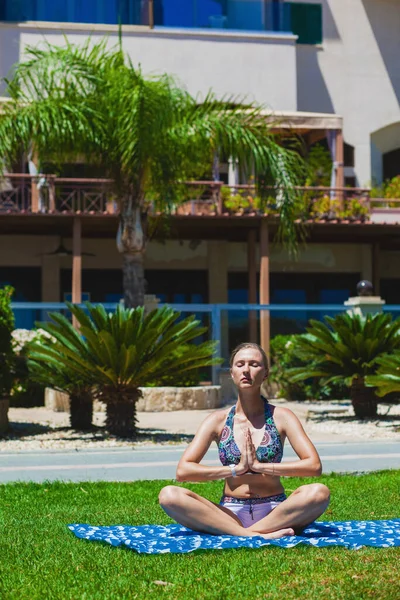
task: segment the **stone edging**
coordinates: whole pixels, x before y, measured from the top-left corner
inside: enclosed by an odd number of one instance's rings
[[[221,406],[221,386],[195,386],[191,387],[150,387],[140,388],[143,395],[138,401],[135,409],[139,412],[158,412],[184,410],[190,410],[213,409]],[[69,412],[69,395],[49,388],[45,389],[45,407],[58,412]],[[104,404],[96,401],[94,404],[94,411],[98,412],[102,412],[106,409]]]

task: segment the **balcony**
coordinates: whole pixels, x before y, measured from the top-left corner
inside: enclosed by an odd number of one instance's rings
[[[59,178],[54,175],[33,175],[13,173],[6,173],[0,181],[0,217],[8,215],[33,215],[37,214],[50,215],[118,215],[118,204],[112,192],[112,180],[106,179]],[[281,190],[273,187],[266,188],[262,198],[258,195],[255,185],[242,185],[228,186],[222,182],[210,181],[191,181],[182,186],[177,186],[177,200],[171,214],[181,217],[252,217],[267,215],[276,219],[279,215],[279,209]],[[400,224],[400,199],[384,199],[370,198],[369,189],[355,188],[297,187],[299,198],[295,216],[299,222],[310,223],[363,223],[369,221],[373,223]],[[151,210],[151,198],[149,204]]]

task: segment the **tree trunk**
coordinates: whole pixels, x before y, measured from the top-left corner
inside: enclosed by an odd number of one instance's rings
[[[4,398],[0,397],[0,434],[4,433],[8,430],[9,426],[8,414],[9,404],[9,398]]]
[[[73,429],[82,430],[89,430],[92,428],[93,410],[93,400],[91,394],[87,392],[83,392],[79,394],[70,394],[70,424]]]
[[[375,388],[364,386],[364,378],[354,378],[350,390],[350,394],[355,414],[358,418],[372,418],[377,416],[377,407],[378,401],[375,392]]]
[[[121,210],[119,227],[117,237],[117,247],[119,252],[123,254],[123,279],[124,301],[126,308],[132,308],[144,305],[145,281],[144,276],[143,259],[146,246],[146,216],[141,209],[141,198],[129,196],[120,201]]]
[[[145,281],[144,277],[143,254],[141,253],[134,254],[124,253],[123,258],[123,279],[124,303],[126,308],[133,308],[144,305]]]
[[[137,436],[136,423],[136,402],[141,397],[141,393],[139,389],[134,389],[121,392],[105,393],[101,401],[106,402],[106,429],[112,434],[120,437],[133,438]]]

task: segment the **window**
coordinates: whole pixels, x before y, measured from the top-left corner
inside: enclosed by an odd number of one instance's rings
[[[322,43],[322,5],[318,4],[304,3],[292,3],[290,5],[291,29],[294,34],[298,35],[297,43],[304,44],[318,44]]]
[[[354,148],[351,144],[344,143],[344,166],[347,167],[354,167],[355,160],[354,153]]]
[[[64,22],[118,24],[138,24],[147,23],[148,10],[148,4],[146,0],[87,0],[83,2],[79,0],[3,0],[0,4],[0,20],[7,21],[26,21],[30,20],[39,21]]]
[[[383,155],[383,180],[389,180],[400,175],[400,148],[396,149],[388,152]]]
[[[344,179],[344,183],[345,187],[348,187],[353,188],[357,187],[357,180],[355,176],[345,176]]]

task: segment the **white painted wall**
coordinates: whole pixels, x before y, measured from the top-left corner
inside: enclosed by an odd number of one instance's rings
[[[390,130],[392,125],[400,122],[400,0],[307,0],[323,4],[323,44],[319,47],[298,44],[297,51],[298,110],[334,112],[344,117],[344,140],[355,147],[355,173],[361,186],[369,184],[373,178],[379,182],[382,176],[382,150],[377,144],[371,153],[371,136],[379,130],[378,138],[387,152],[400,146],[400,137]]]
[[[123,44],[135,64],[140,64],[145,74],[155,74],[168,73],[175,76],[193,95],[205,96],[211,88],[218,96],[239,95],[266,105],[269,109],[296,110],[296,55],[295,36],[288,34],[248,33],[219,31],[173,30],[150,30],[146,28],[124,27]],[[58,25],[58,29],[47,24],[0,24],[0,76],[6,75],[12,65],[23,57],[26,46],[35,46],[44,39],[51,43],[64,44],[63,34],[66,34],[72,43],[83,43],[91,32],[94,41],[105,35],[110,35],[110,43],[117,43],[117,26],[98,26],[92,31],[93,26]]]
[[[307,0],[323,4],[323,42],[321,46],[295,45],[295,36],[287,35],[220,31],[172,30],[157,30],[128,26],[124,27],[123,44],[135,63],[140,63],[145,74],[170,72],[193,94],[203,96],[212,88],[219,96],[228,94],[245,95],[273,109],[334,113],[344,116],[344,140],[355,147],[355,172],[360,186],[369,185],[373,179],[379,182],[382,175],[382,153],[400,146],[398,130],[400,119],[400,0]],[[94,40],[106,34],[110,36],[110,43],[117,41],[117,27],[65,24],[0,24],[0,76],[6,75],[14,63],[22,58],[26,45],[36,45],[43,39],[62,45],[64,33],[73,42],[83,42],[91,32]]]

